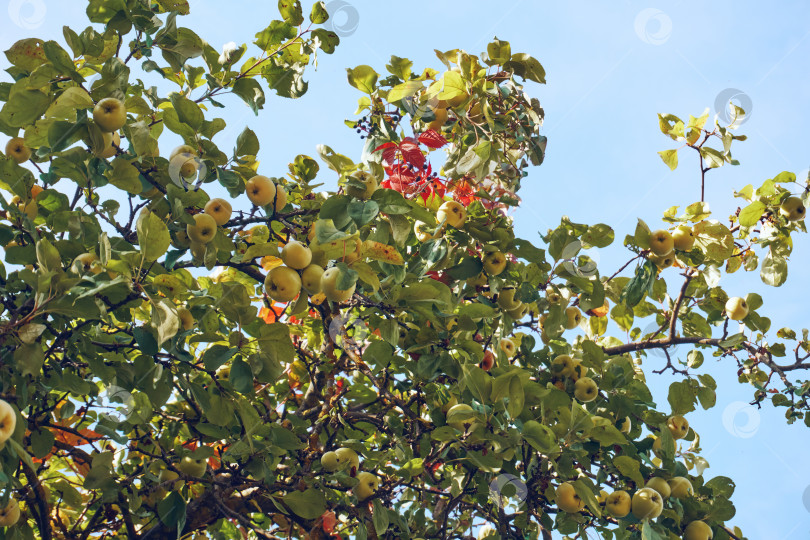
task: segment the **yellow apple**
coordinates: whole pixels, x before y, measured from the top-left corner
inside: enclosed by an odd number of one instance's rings
[[[185,483],[183,480],[179,480],[179,475],[178,473],[168,469],[163,469],[160,473],[158,479],[159,483],[163,484],[168,482],[172,482],[171,484],[167,484],[166,488],[167,487],[174,491],[179,491],[183,487]]]
[[[181,249],[184,248],[188,248],[190,244],[190,240],[185,230],[179,230],[175,231],[172,239],[172,245],[177,248]]]
[[[668,482],[664,478],[660,477],[652,477],[646,482],[645,487],[653,489],[656,491],[665,499],[669,497],[671,492],[671,489]]]
[[[280,211],[287,205],[288,195],[283,186],[276,186],[276,194],[274,208],[276,212]]]
[[[97,157],[105,159],[115,156],[120,145],[120,135],[116,132],[108,133],[103,133],[104,148],[100,151],[96,153]]]
[[[195,459],[190,456],[186,456],[176,466],[179,471],[188,476],[195,477],[201,477],[205,474],[207,467],[207,459]]]
[[[623,420],[619,420],[616,425],[617,429],[623,433],[627,434],[631,431],[632,427],[632,423],[628,415]]]
[[[191,146],[185,144],[177,147],[172,150],[169,157],[169,161],[170,161],[179,155],[186,154],[193,156],[197,156],[197,150]]]
[[[675,260],[674,254],[670,253],[670,254],[663,256],[650,256],[649,259],[655,264],[659,271],[670,267],[674,264]]]
[[[115,98],[109,97],[101,100],[95,105],[93,112],[93,119],[102,131],[109,132],[113,132],[123,127],[126,122],[126,116],[127,112],[123,103]]]
[[[379,478],[374,474],[367,472],[360,472],[357,476],[358,483],[353,489],[353,493],[357,496],[358,500],[363,501],[374,495],[379,488]]]
[[[16,524],[20,517],[20,511],[18,503],[15,499],[9,499],[8,503],[4,508],[0,509],[0,527],[10,527]]]
[[[427,124],[427,129],[431,129],[438,132],[441,132],[441,129],[448,120],[448,111],[444,108],[437,108],[433,111],[434,115],[434,120],[433,120]]]
[[[478,424],[474,417],[474,412],[471,406],[463,403],[459,403],[454,405],[448,409],[446,414],[447,424],[456,429],[463,432],[474,430]]]
[[[499,251],[487,252],[482,259],[483,270],[489,275],[493,276],[498,275],[504,271],[507,263],[505,254]]]
[[[0,444],[4,444],[12,435],[16,426],[16,414],[13,407],[9,403],[4,400],[0,399]]]
[[[208,201],[204,208],[204,212],[212,216],[218,226],[224,226],[229,220],[232,214],[232,207],[230,203],[220,198],[215,198]]]
[[[566,329],[570,330],[576,328],[580,323],[582,319],[582,315],[580,311],[577,307],[571,306],[565,309],[566,320],[564,325]]]
[[[556,490],[556,503],[559,508],[565,512],[570,513],[575,513],[581,511],[584,507],[584,503],[579,496],[578,496],[574,487],[569,481],[561,484]]]
[[[365,185],[364,189],[357,188],[350,184],[347,184],[345,190],[347,194],[357,198],[365,200],[370,198],[378,186],[376,178],[371,174],[365,171],[359,171],[351,175],[350,179]]]
[[[179,171],[179,175],[183,178],[190,178],[196,176],[198,171],[199,163],[197,158],[193,156],[189,156],[188,154],[179,154],[170,160],[170,170]]]
[[[289,302],[296,298],[300,292],[302,287],[301,279],[298,273],[293,269],[283,266],[272,268],[265,279],[264,285],[267,295],[274,300],[281,302]]]
[[[596,498],[597,502],[601,505],[605,505],[608,494],[605,490],[600,490],[599,494]]]
[[[691,227],[687,225],[679,225],[672,234],[673,240],[674,248],[681,251],[691,251],[694,245],[695,237]]]
[[[93,253],[84,253],[77,256],[74,260],[74,266],[78,261],[81,273],[87,273],[98,274],[103,270],[99,262],[98,256]]]
[[[480,272],[477,276],[470,278],[466,279],[466,284],[470,287],[482,287],[488,285],[488,278],[485,272]]]
[[[664,501],[660,494],[652,488],[645,487],[640,489],[633,495],[631,504],[632,512],[636,518],[641,520],[646,519],[655,519],[662,513]]]
[[[654,441],[652,446],[652,450],[655,456],[659,458],[659,459],[663,459],[664,455],[662,445],[662,439],[659,437],[653,437]]]
[[[683,540],[711,540],[713,537],[713,531],[709,525],[702,521],[693,521],[687,525],[684,531]]]
[[[677,415],[669,418],[667,422],[667,426],[674,440],[685,438],[689,430],[689,423],[683,416]]]
[[[265,206],[271,203],[276,197],[277,190],[274,182],[267,177],[260,175],[256,175],[247,181],[246,186],[246,193],[250,201],[257,206]]]
[[[606,511],[615,518],[622,518],[628,515],[631,509],[631,497],[625,490],[618,490],[608,495],[605,503]]]
[[[182,327],[186,330],[190,330],[194,328],[195,322],[194,317],[188,309],[184,308],[177,309],[177,311]]]
[[[302,287],[310,296],[321,292],[321,279],[325,270],[321,266],[314,264],[310,264],[303,270],[301,275]]]
[[[661,229],[652,232],[649,239],[650,247],[651,251],[656,255],[661,256],[667,255],[673,251],[674,247],[674,240],[671,233],[669,231]]]
[[[517,321],[523,318],[529,310],[529,306],[521,303],[517,308],[510,310],[505,311],[513,320]]]
[[[806,215],[806,209],[802,201],[799,197],[788,197],[780,206],[780,214],[789,221],[796,221],[803,220]]]
[[[340,270],[335,266],[324,271],[321,278],[321,288],[327,299],[333,302],[344,302],[349,300],[353,296],[356,286],[354,283],[349,289],[338,289],[337,286]]]
[[[725,305],[725,311],[730,320],[743,320],[748,315],[749,309],[748,305],[745,299],[740,297],[733,297],[728,299]]]
[[[425,242],[429,240],[439,238],[442,234],[443,229],[440,229],[434,233],[434,228],[429,226],[425,223],[417,220],[414,224],[414,232],[417,238],[421,242]]]
[[[338,460],[338,464],[341,469],[345,469],[351,472],[353,468],[355,472],[359,469],[360,463],[358,454],[351,448],[340,448],[335,452]]]
[[[322,455],[321,460],[321,464],[324,469],[329,472],[333,472],[339,469],[340,465],[336,452],[332,451],[328,451]]]
[[[31,149],[27,147],[22,137],[14,137],[7,142],[4,153],[7,157],[11,157],[16,163],[21,164],[29,160],[32,154]]]
[[[18,209],[21,213],[26,215],[29,219],[33,220],[37,217],[38,213],[38,207],[36,201],[32,199],[32,200],[24,202],[19,198],[21,197],[14,195],[11,200],[10,203]]]
[[[595,400],[598,395],[599,391],[597,384],[591,377],[582,377],[575,382],[575,387],[574,394],[577,399],[582,402],[585,403]]]
[[[509,358],[513,357],[517,351],[517,347],[514,341],[510,338],[502,338],[499,342],[499,347],[502,352]]]
[[[668,481],[671,491],[670,496],[674,498],[685,498],[691,496],[693,493],[693,486],[688,478],[679,476],[673,478]]]
[[[282,249],[280,256],[284,264],[289,267],[298,270],[302,270],[308,266],[309,266],[312,260],[312,253],[309,247],[295,240],[290,240]]]
[[[436,215],[437,222],[441,223],[443,222],[455,228],[461,228],[466,220],[466,209],[458,201],[445,201],[439,208]]]
[[[562,366],[558,371],[559,374],[576,380],[589,371],[587,367],[581,365],[581,359],[571,357],[570,355],[564,354],[558,355],[552,360],[552,365]]]
[[[200,244],[207,244],[213,240],[217,231],[217,224],[214,217],[206,213],[194,214],[193,218],[195,222],[195,225],[187,225],[186,232],[191,241]]]
[[[522,307],[522,302],[518,300],[515,300],[515,295],[517,291],[514,287],[509,287],[502,289],[498,295],[497,303],[502,309],[507,311]]]

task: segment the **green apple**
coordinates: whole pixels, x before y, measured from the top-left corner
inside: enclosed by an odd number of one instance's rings
[[[577,494],[573,484],[569,482],[565,482],[556,488],[555,493],[555,500],[558,507],[561,510],[568,513],[575,513],[581,511],[584,507],[584,503]]]
[[[516,309],[522,306],[522,302],[518,300],[515,300],[515,295],[517,290],[513,287],[508,287],[501,290],[498,295],[497,303],[502,309],[507,311]]]
[[[31,149],[27,147],[23,138],[19,137],[14,137],[7,142],[4,153],[7,157],[11,157],[16,163],[21,164],[29,160],[32,154]]]
[[[204,208],[204,212],[212,216],[218,226],[224,226],[229,221],[232,214],[232,205],[227,201],[220,198],[214,198],[207,202]]]
[[[193,477],[201,477],[205,474],[207,467],[207,459],[195,459],[190,456],[185,456],[176,466],[179,471],[188,476]]]
[[[178,171],[180,176],[186,179],[195,177],[199,168],[199,162],[197,158],[193,156],[189,156],[188,154],[181,154],[176,156],[170,160],[170,171]]]
[[[557,355],[552,361],[552,366],[561,366],[554,370],[556,373],[577,380],[588,372],[588,367],[581,365],[581,359],[577,358],[573,358],[569,355],[563,354],[561,355]]]
[[[340,467],[340,463],[338,458],[336,452],[332,451],[328,451],[322,455],[321,460],[321,464],[324,469],[329,472],[337,471]]]
[[[127,116],[127,112],[125,106],[119,99],[108,97],[99,101],[95,106],[93,112],[93,119],[102,131],[109,132],[113,132],[123,127],[126,122]]]
[[[730,320],[743,320],[748,315],[749,309],[748,305],[745,299],[740,297],[733,297],[728,299],[725,305],[725,311]]]
[[[674,498],[687,498],[693,494],[693,487],[689,479],[685,477],[678,476],[671,479],[668,482],[671,491],[670,496]]]
[[[699,520],[697,521],[693,521],[688,524],[684,531],[683,540],[711,540],[713,537],[713,532],[710,526],[704,522]]]
[[[246,193],[250,201],[257,206],[265,206],[273,202],[276,197],[277,190],[274,182],[266,176],[256,175],[247,181],[246,186]]]
[[[640,520],[657,518],[663,511],[664,500],[658,492],[652,488],[644,487],[637,491],[633,496],[631,506],[633,515]]]
[[[695,242],[695,237],[692,228],[687,225],[679,225],[672,234],[674,249],[682,251],[691,251]]]
[[[356,473],[360,466],[360,462],[358,454],[352,449],[343,447],[335,451],[341,469],[345,469],[351,472],[353,469]]]
[[[486,273],[491,276],[499,275],[501,273],[505,270],[507,263],[505,254],[499,251],[495,251],[493,252],[488,252],[483,256],[482,261],[483,268]]]
[[[599,393],[598,387],[595,381],[589,377],[582,377],[575,382],[575,387],[574,394],[577,399],[582,402],[585,403],[595,400]]]
[[[182,328],[186,330],[190,330],[194,328],[195,322],[194,317],[188,309],[184,308],[180,308],[176,311],[180,320]]]
[[[517,346],[514,340],[510,338],[502,338],[499,342],[499,348],[508,358],[512,358],[516,354],[517,350]]]
[[[441,223],[445,223],[455,228],[460,228],[463,226],[466,219],[466,209],[458,201],[445,201],[439,208],[436,215],[437,222]]]
[[[467,286],[472,287],[482,287],[488,285],[489,282],[486,273],[482,272],[476,276],[468,279],[466,281]]]
[[[366,471],[358,473],[357,477],[358,483],[353,489],[353,493],[357,496],[358,500],[363,501],[374,495],[379,488],[379,478],[375,475]]]
[[[303,270],[301,275],[302,287],[309,295],[314,295],[320,293],[322,289],[321,285],[321,281],[324,271],[322,267],[316,264],[310,264]]]
[[[73,266],[75,267],[77,263],[81,273],[86,274],[86,273],[99,274],[103,270],[99,262],[98,256],[93,253],[84,253],[77,256],[74,260]]]
[[[421,242],[425,242],[429,240],[439,238],[442,234],[443,228],[438,230],[434,233],[434,228],[421,221],[415,221],[414,226],[414,232],[417,238]]]
[[[14,195],[11,200],[10,204],[18,209],[20,213],[25,214],[29,219],[33,220],[37,217],[38,213],[38,206],[36,200],[24,201],[18,196]]]
[[[167,484],[168,488],[174,491],[179,491],[183,487],[185,483],[183,480],[179,480],[179,475],[178,473],[168,469],[163,469],[160,473],[158,481],[162,484],[168,482],[172,482],[172,484]]]
[[[267,295],[274,300],[281,302],[289,302],[296,298],[302,289],[302,283],[299,274],[294,270],[285,266],[279,266],[271,269],[265,279],[264,285]]]
[[[214,238],[217,232],[217,224],[213,216],[206,213],[200,213],[193,216],[195,223],[194,225],[187,225],[186,232],[191,241],[201,244],[206,244],[211,242]]]
[[[672,235],[669,231],[661,229],[652,232],[649,239],[650,249],[655,255],[662,256],[667,255],[673,251],[674,247],[674,240]]]
[[[96,153],[97,157],[107,159],[115,156],[121,143],[120,136],[117,132],[108,133],[103,133],[104,148],[100,151]]]
[[[282,249],[280,256],[284,264],[289,267],[298,270],[302,270],[308,266],[309,266],[312,260],[312,253],[309,247],[295,240],[290,240]]]
[[[804,219],[806,215],[806,209],[802,201],[799,197],[788,197],[780,206],[780,214],[789,221],[799,221]]]
[[[625,490],[617,490],[608,495],[605,504],[606,511],[612,516],[618,518],[622,518],[628,515],[631,510],[631,497]]]
[[[569,330],[578,327],[582,319],[582,315],[580,311],[577,307],[571,306],[565,309],[566,320],[564,327]]]
[[[649,256],[649,260],[655,264],[659,271],[667,268],[672,266],[675,262],[675,258],[673,253],[662,256],[654,256],[656,255]]]
[[[514,321],[518,321],[524,317],[529,310],[529,306],[521,303],[519,306],[514,309],[505,311]]]
[[[364,189],[357,188],[351,184],[347,184],[345,190],[348,195],[365,200],[369,199],[376,190],[378,186],[376,178],[368,172],[364,171],[359,171],[351,175],[350,179],[364,185]]]
[[[4,444],[13,434],[16,426],[16,414],[13,407],[9,403],[4,400],[0,399],[0,444]]]
[[[689,423],[683,416],[677,415],[669,418],[667,422],[667,426],[674,440],[682,439],[686,436],[689,430]]]
[[[652,477],[646,482],[645,487],[653,489],[659,493],[662,497],[662,498],[666,499],[670,496],[671,490],[668,482],[664,478],[660,477]]]
[[[478,424],[474,417],[474,411],[470,405],[462,403],[458,403],[449,408],[446,414],[447,424],[456,429],[463,432],[469,431],[473,431]]]
[[[321,278],[321,285],[322,291],[328,300],[337,303],[348,301],[353,296],[356,286],[354,283],[349,289],[338,289],[337,285],[340,271],[337,267],[333,267],[324,271]]]
[[[10,527],[16,524],[20,517],[20,511],[18,503],[15,499],[9,499],[8,503],[4,508],[0,509],[0,527]]]

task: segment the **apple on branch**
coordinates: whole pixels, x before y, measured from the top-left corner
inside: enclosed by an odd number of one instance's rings
[[[17,164],[21,164],[29,160],[32,154],[31,149],[27,147],[23,138],[19,137],[14,137],[8,141],[5,147],[5,155],[12,158]]]
[[[126,122],[127,114],[126,108],[120,100],[111,97],[107,97],[99,101],[95,106],[93,112],[93,119],[102,131],[109,132],[113,132],[118,130],[123,127]]]

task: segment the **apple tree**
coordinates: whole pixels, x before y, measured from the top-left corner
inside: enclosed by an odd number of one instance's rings
[[[357,65],[346,75],[361,97],[347,134],[361,143],[351,158],[319,145],[317,156],[292,156],[287,170],[265,170],[257,160],[260,142],[249,128],[227,139],[218,97],[232,92],[258,115],[270,90],[287,99],[306,93],[305,68],[340,44],[323,1],[305,11],[298,1],[279,0],[279,15],[248,44],[217,51],[181,22],[190,9],[187,0],[89,0],[87,29],[64,28],[64,44],[30,37],[5,52],[12,66],[0,88],[0,130],[10,138],[0,161],[3,262],[0,266],[0,522],[3,538],[308,538],[539,538],[595,532],[605,538],[744,538],[733,524],[732,479],[710,476],[688,414],[714,406],[717,383],[701,366],[710,357],[735,367],[739,382],[752,385],[752,403],[783,407],[787,421],[810,425],[810,383],[797,377],[810,366],[809,330],[772,329],[760,296],[732,297],[718,285],[724,273],[756,271],[772,287],[785,284],[793,234],[805,231],[808,182],[787,171],[734,192],[742,209],[725,219],[712,216],[701,192],[705,176],[718,167],[736,164],[730,149],[745,136],[714,118],[660,115],[660,128],[677,146],[660,154],[671,169],[687,159],[696,168],[700,202],[666,211],[657,225],[639,221],[634,234],[618,240],[609,224],[575,224],[567,218],[535,240],[516,237],[508,210],[518,205],[521,185],[545,157],[544,109],[522,84],[546,82],[540,62],[496,38],[478,57],[461,50],[437,52],[440,69],[415,67],[407,58],[393,57],[386,66]],[[610,246],[628,257],[621,268],[601,269],[585,252]],[[675,375],[665,403],[656,404],[645,379],[666,372]],[[161,136],[183,140],[175,150],[160,147]]]

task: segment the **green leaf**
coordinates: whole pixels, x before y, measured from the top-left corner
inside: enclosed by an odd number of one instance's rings
[[[138,242],[142,253],[147,261],[155,261],[166,253],[171,243],[171,238],[166,224],[157,215],[152,212],[145,212],[140,215],[136,225],[138,237]]]
[[[159,519],[169,528],[177,527],[179,531],[185,522],[186,518],[186,503],[182,496],[177,492],[172,491],[166,498],[159,502],[157,506]]]
[[[509,382],[509,399],[506,407],[509,414],[512,418],[517,418],[523,411],[525,400],[525,396],[522,382],[519,376],[513,375]]]
[[[523,428],[521,432],[523,439],[539,452],[546,454],[550,454],[557,451],[559,448],[556,442],[556,437],[550,428],[534,420],[529,420],[523,424]]]
[[[402,83],[395,86],[388,92],[387,100],[391,103],[396,102],[406,97],[412,96],[424,87],[423,81],[413,80]]]
[[[447,269],[446,273],[455,280],[463,280],[477,276],[482,272],[483,266],[480,258],[471,256],[465,257],[456,265]]]
[[[367,65],[360,65],[352,69],[347,67],[347,74],[348,80],[351,85],[364,93],[371,94],[374,90],[378,79],[378,75],[372,67]]]
[[[664,162],[671,170],[675,170],[678,165],[678,156],[676,148],[671,150],[659,151],[658,153],[661,158]]]
[[[254,132],[246,127],[237,138],[237,142],[235,152],[236,156],[255,156],[259,154],[260,144],[258,138]]]
[[[260,109],[262,109],[265,102],[265,97],[264,92],[259,82],[251,78],[240,78],[233,84],[232,92],[242,98],[250,107],[257,116]]]
[[[583,234],[581,238],[583,245],[586,249],[591,246],[599,248],[604,248],[611,244],[614,240],[615,234],[612,228],[605,224],[598,224],[589,227],[587,231]]]
[[[112,169],[105,173],[111,184],[131,194],[136,195],[143,191],[143,186],[140,180],[140,174],[137,168],[129,161],[120,157],[116,157],[112,163]]]
[[[302,7],[298,0],[279,0],[278,5],[278,9],[283,19],[288,23],[294,26],[297,26],[303,23],[304,19]]]
[[[192,101],[178,93],[174,93],[169,97],[180,121],[189,126],[196,132],[200,127],[204,119],[204,114],[198,105]]]
[[[742,209],[738,217],[740,225],[744,227],[752,227],[758,223],[764,212],[767,207],[762,201],[758,200]]]
[[[214,344],[208,348],[202,356],[203,363],[206,370],[213,371],[217,369],[223,365],[238,352],[238,348],[233,348],[220,344]]]
[[[651,294],[657,273],[655,265],[649,260],[645,260],[643,264],[638,264],[634,277],[627,283],[620,296],[620,301],[622,301],[629,307],[633,307],[640,303],[646,294]]]
[[[45,238],[41,238],[36,244],[36,252],[38,264],[42,267],[51,272],[61,272],[62,270],[61,257],[58,250]]]
[[[314,519],[322,515],[326,508],[326,501],[323,493],[319,490],[310,488],[302,492],[298,491],[294,491],[289,493],[283,497],[283,502],[297,515],[305,519]]]
[[[763,282],[771,286],[778,287],[785,283],[788,275],[788,268],[786,258],[775,254],[770,248],[762,262],[760,276]]]
[[[229,382],[233,385],[235,390],[243,394],[252,394],[254,386],[253,382],[254,380],[253,374],[250,365],[242,360],[241,358],[237,358],[232,362],[229,377]]]
[[[640,486],[644,485],[645,481],[640,472],[641,465],[639,461],[629,456],[618,456],[613,459],[613,464],[621,474],[633,480],[636,484]]]
[[[696,392],[694,387],[690,382],[685,380],[672,383],[669,388],[668,397],[668,401],[671,407],[673,414],[684,414],[695,410]]]
[[[311,12],[309,18],[312,23],[317,24],[322,24],[329,19],[329,14],[323,1],[318,1],[313,4]]]
[[[347,209],[348,216],[360,227],[369,223],[379,214],[379,206],[375,201],[371,200],[367,201],[353,200],[348,204]]]
[[[372,518],[375,530],[378,535],[383,535],[389,526],[389,519],[387,510],[381,501],[376,497],[372,502],[373,506],[373,514]]]
[[[34,123],[47,109],[51,102],[48,95],[38,90],[19,90],[11,95],[0,111],[0,121],[11,127],[23,127]]]

